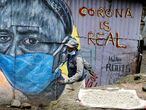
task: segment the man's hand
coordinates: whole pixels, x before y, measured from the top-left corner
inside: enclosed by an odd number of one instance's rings
[[[66,83],[68,79],[68,77],[64,74],[62,72],[63,79],[57,79],[57,83],[62,84],[66,84]]]

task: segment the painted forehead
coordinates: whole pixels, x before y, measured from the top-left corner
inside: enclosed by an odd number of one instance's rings
[[[1,18],[0,19],[0,28],[8,28],[12,26],[28,26],[39,27],[40,34],[41,33],[43,33],[47,35],[48,36],[54,36],[55,33],[64,34],[64,28],[62,22],[60,20],[52,10],[45,4],[44,0],[10,0],[1,8],[0,13]],[[58,32],[54,32],[54,30],[58,30]]]

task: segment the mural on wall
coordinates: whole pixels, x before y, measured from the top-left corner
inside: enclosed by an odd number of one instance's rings
[[[121,77],[132,73],[137,68],[132,65],[136,64],[136,60],[138,53],[138,42],[140,39],[140,25],[142,9],[142,4],[137,1],[133,1],[113,0],[71,0],[70,3],[69,2],[72,11],[74,23],[77,25],[81,41],[81,50],[83,55],[92,65],[98,77],[96,81],[91,80],[93,79],[87,78],[86,81],[86,87],[88,87],[100,85],[112,84],[116,82]]]
[[[4,0],[0,2],[0,62],[0,67],[1,73],[3,77],[2,81],[3,80],[7,79],[7,85],[9,82],[9,87],[17,90],[21,92],[28,97],[28,99],[32,100],[39,103],[47,103],[54,100],[58,99],[64,89],[64,85],[59,84],[55,81],[58,79],[63,79],[61,72],[58,68],[63,61],[61,59],[62,55],[62,51],[65,49],[64,44],[68,41],[70,34],[71,36],[73,26],[71,13],[69,8],[65,2],[61,0],[22,0],[24,1],[18,0]]]
[[[131,63],[136,63],[135,59],[137,56],[137,50],[140,31],[140,18],[142,10],[141,4],[137,2],[130,2],[119,0],[65,0],[67,1],[61,0],[1,0],[0,3],[0,68],[0,87],[7,91],[12,91],[10,97],[12,98],[16,91],[18,91],[26,96],[30,101],[34,101],[36,103],[46,103],[58,99],[66,86],[55,82],[59,79],[63,79],[62,73],[67,74],[66,64],[60,69],[61,65],[64,63],[62,57],[66,48],[64,45],[69,39],[70,35],[76,38],[80,45],[78,49],[81,49],[82,54],[87,61],[91,64],[97,75],[96,80],[90,77],[86,77],[86,87],[95,87],[99,85],[113,84],[121,77],[131,73],[132,71]],[[10,93],[5,92],[7,97]]]

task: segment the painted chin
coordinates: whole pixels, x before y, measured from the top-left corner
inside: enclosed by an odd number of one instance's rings
[[[54,101],[58,99],[62,94],[64,90],[65,86],[65,85],[57,83],[57,82],[55,79],[51,86],[48,86],[44,91],[37,95],[27,95],[27,96],[29,100],[29,102],[30,100],[32,104],[36,105],[40,105],[40,104],[44,105],[48,105],[51,101]],[[61,80],[64,78],[61,76],[57,79]]]

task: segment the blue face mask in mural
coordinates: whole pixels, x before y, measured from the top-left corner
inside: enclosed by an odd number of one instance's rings
[[[55,80],[56,78],[60,76],[60,72],[54,73],[52,73],[53,62],[54,58],[52,55],[41,53],[35,53],[31,54],[25,54],[18,56],[14,57],[9,55],[0,54],[0,69],[1,69],[8,80],[13,87],[27,94],[37,94],[41,92],[47,87],[51,84],[51,82]]]

